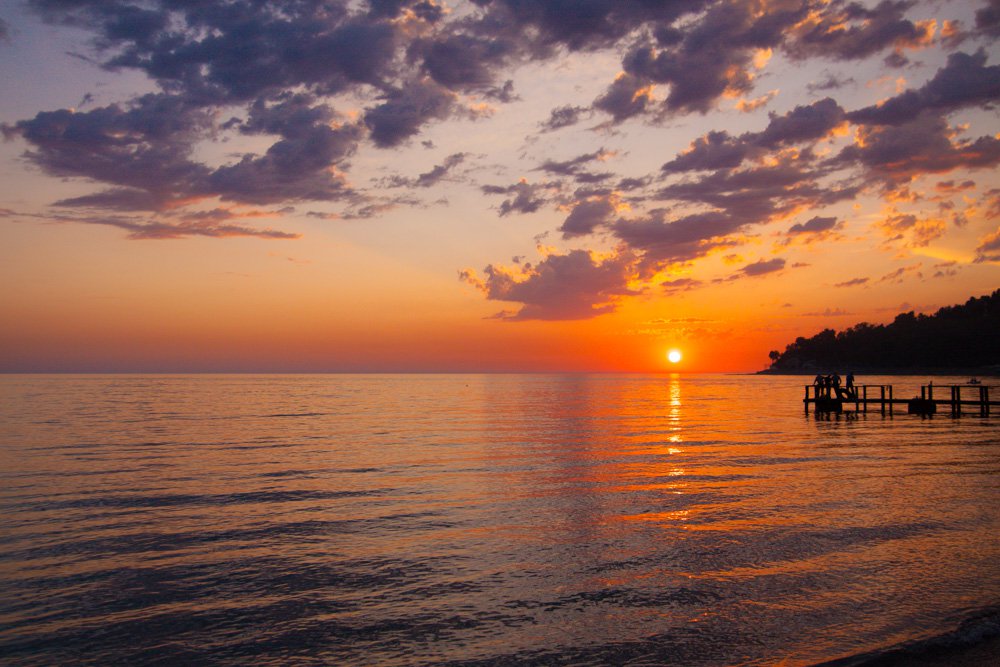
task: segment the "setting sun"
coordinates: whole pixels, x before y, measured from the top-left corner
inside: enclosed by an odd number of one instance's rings
[[[667,357],[670,362],[676,364],[682,359],[682,355],[680,351],[676,349],[672,349],[667,353]]]

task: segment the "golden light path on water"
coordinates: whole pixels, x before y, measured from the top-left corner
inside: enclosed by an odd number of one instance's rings
[[[1000,475],[1000,435],[995,418],[864,414],[819,419],[801,409],[803,378],[665,375],[4,376],[0,381],[0,511],[4,517],[0,568],[0,651],[11,664],[133,663],[145,661],[286,664],[291,660],[352,664],[769,664],[806,665],[948,634],[972,617],[992,617],[1000,600]],[[898,397],[916,393],[921,379],[858,378],[860,382],[894,381]]]

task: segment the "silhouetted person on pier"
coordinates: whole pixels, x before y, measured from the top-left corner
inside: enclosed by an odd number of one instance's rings
[[[822,391],[825,379],[822,374],[817,374],[814,379],[813,384],[815,388],[815,396],[817,399],[821,397],[823,392]]]
[[[841,379],[839,374],[834,373],[831,377],[831,384],[835,393],[837,399],[843,399],[843,393],[841,389]]]
[[[853,373],[849,372],[846,377],[845,388],[848,398],[856,398],[856,389],[854,380],[855,380]]]

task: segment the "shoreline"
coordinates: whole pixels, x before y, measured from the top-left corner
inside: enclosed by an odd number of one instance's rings
[[[896,649],[880,655],[857,656],[842,658],[815,664],[811,667],[990,667],[1000,664],[1000,636],[993,635],[973,644],[965,644],[954,646],[941,646],[930,648],[923,652],[905,649]]]
[[[901,377],[928,376],[940,377],[945,376],[996,378],[1000,378],[1000,369],[991,368],[985,369],[940,369],[926,368],[904,369],[877,369],[851,368],[855,376],[897,376]],[[781,370],[763,369],[752,374],[757,375],[804,376],[813,376],[824,371],[815,369],[809,370]]]
[[[944,650],[939,653],[920,657],[908,656],[892,659],[886,662],[874,663],[880,667],[984,667],[1000,665],[1000,636],[994,636],[977,644],[959,647],[952,650]]]
[[[992,606],[981,610],[962,621],[953,629],[942,634],[873,651],[839,658],[812,665],[812,667],[980,667],[1000,665],[1000,607]]]

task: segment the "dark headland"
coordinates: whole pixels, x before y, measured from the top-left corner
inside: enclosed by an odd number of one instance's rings
[[[966,303],[942,308],[931,315],[916,314],[912,311],[898,314],[891,323],[874,325],[864,322],[840,332],[827,328],[810,338],[799,337],[782,352],[776,350],[769,353],[771,365],[759,374],[811,374],[834,371],[868,375],[883,374],[1000,375],[1000,288],[989,295],[970,298]]]

